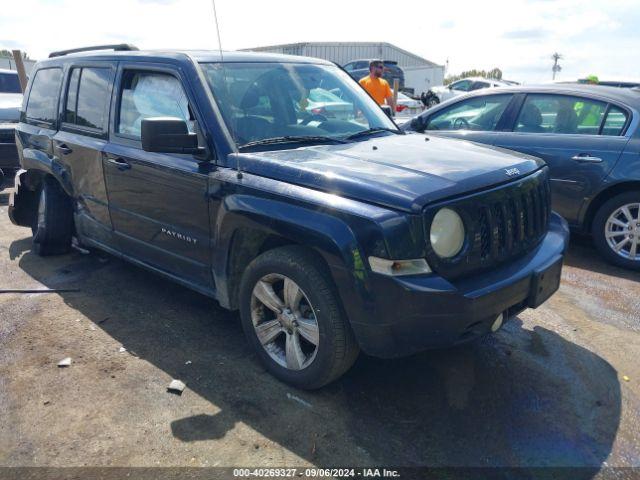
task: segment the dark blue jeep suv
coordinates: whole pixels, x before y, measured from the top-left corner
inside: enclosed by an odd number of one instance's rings
[[[33,250],[42,256],[69,251],[73,236],[82,245],[102,249],[216,299],[226,308],[239,310],[246,337],[267,369],[280,379],[303,388],[317,388],[337,378],[352,365],[360,349],[374,356],[389,357],[410,354],[424,349],[459,344],[499,329],[505,321],[527,307],[536,308],[557,290],[569,231],[564,221],[550,210],[548,169],[539,159],[462,141],[404,134],[345,72],[329,62],[298,57],[232,52],[142,52],[129,45],[116,45],[113,52],[95,52],[97,48],[58,52],[35,66],[24,100],[16,136],[22,169],[17,173],[9,213],[13,223],[33,229]],[[353,108],[336,118],[308,109],[310,91],[339,89]]]

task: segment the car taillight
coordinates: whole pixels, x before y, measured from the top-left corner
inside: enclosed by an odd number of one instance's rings
[[[407,108],[409,108],[405,105],[396,105],[396,112],[401,112]]]
[[[310,111],[315,115],[321,115],[326,113],[324,108],[322,107],[318,108],[315,108]]]

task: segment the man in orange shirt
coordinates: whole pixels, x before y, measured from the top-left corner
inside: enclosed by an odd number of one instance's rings
[[[384,63],[380,60],[372,60],[369,65],[369,75],[359,80],[359,84],[364,88],[379,105],[384,105],[385,103],[391,107],[393,113],[394,110],[393,99],[393,93],[388,83],[382,76],[384,69]]]

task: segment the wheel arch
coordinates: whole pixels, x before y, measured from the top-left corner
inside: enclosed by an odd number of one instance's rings
[[[254,258],[269,250],[288,245],[300,246],[320,260],[322,265],[329,270],[342,299],[357,287],[357,283],[364,279],[365,272],[356,238],[347,223],[335,216],[276,200],[238,195],[233,198],[227,197],[220,211],[214,227],[214,248],[213,271],[219,303],[228,308],[237,309],[240,280],[245,269]]]
[[[582,223],[582,227],[585,232],[591,232],[593,221],[597,212],[603,204],[613,197],[626,192],[635,191],[640,191],[640,181],[636,180],[631,181],[621,182],[609,186],[597,194],[591,201],[588,206]]]

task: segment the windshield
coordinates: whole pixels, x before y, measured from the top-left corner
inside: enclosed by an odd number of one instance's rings
[[[22,93],[19,81],[18,75],[11,73],[0,73],[0,93]]]
[[[266,63],[224,63],[203,63],[202,66],[210,88],[227,125],[239,148],[245,145],[277,138],[307,139],[310,143],[317,139],[345,139],[356,133],[375,129],[385,135],[384,129],[398,129],[376,104],[348,75],[336,67],[310,64]]]

